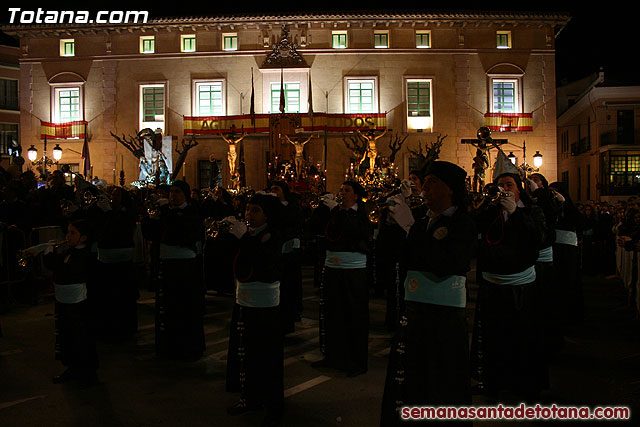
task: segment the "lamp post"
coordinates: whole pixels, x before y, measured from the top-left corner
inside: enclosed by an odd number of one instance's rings
[[[56,164],[61,160],[62,156],[62,149],[58,144],[52,149],[53,160],[47,156],[47,139],[45,135],[44,144],[44,150],[42,158],[37,159],[38,155],[38,151],[33,144],[27,151],[27,155],[32,164],[38,167],[42,166],[42,176],[47,176],[48,174],[47,167]]]
[[[511,144],[523,150],[523,154],[522,163],[520,167],[528,176],[532,173],[538,172],[543,163],[543,156],[538,150],[533,156],[533,160],[534,166],[527,164],[526,159],[526,141],[523,141],[522,148],[514,144]],[[507,158],[515,165],[516,163],[516,156],[511,151]]]

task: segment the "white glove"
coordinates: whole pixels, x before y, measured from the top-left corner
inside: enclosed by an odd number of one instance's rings
[[[527,184],[529,187],[530,192],[533,193],[536,189],[537,191],[538,187],[536,183],[532,180],[531,179],[527,179]]]
[[[516,205],[515,196],[513,193],[508,193],[508,196],[504,196],[500,198],[499,203],[506,212],[510,215],[514,213],[516,209]]]
[[[392,223],[394,222],[404,229],[407,234],[415,221],[410,209],[404,199],[404,196],[399,194],[388,199],[387,201],[388,205],[388,209],[390,213],[389,218]]]
[[[330,209],[332,209],[337,206],[338,206],[338,204],[335,200],[335,195],[331,194],[327,194],[322,196],[321,197],[322,203]]]
[[[226,221],[230,223],[229,232],[237,238],[241,239],[243,235],[247,232],[247,227],[246,223],[238,220],[232,216],[230,216],[223,219],[223,221]]]
[[[400,186],[400,189],[402,194],[405,198],[410,196],[412,193],[411,185],[409,181],[407,180],[403,180]]]

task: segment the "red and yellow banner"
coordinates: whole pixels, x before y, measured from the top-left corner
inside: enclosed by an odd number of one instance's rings
[[[61,139],[80,138],[84,138],[85,136],[87,121],[72,121],[74,122],[58,123],[41,122],[41,139],[47,138],[48,139]]]
[[[532,113],[487,113],[484,115],[485,119],[485,126],[489,127],[492,131],[509,132],[518,132],[533,131],[532,123],[533,125]]]
[[[251,115],[192,117],[184,116],[184,135],[200,135],[226,133],[233,130],[239,133],[243,131],[250,133],[270,133],[270,117],[275,115],[265,114],[255,114],[255,125],[251,120]],[[360,129],[374,128],[381,129],[386,128],[386,113],[358,114],[340,114],[314,113],[312,120],[307,113],[299,113],[301,126],[306,131],[321,131],[325,129],[331,132],[348,132]]]

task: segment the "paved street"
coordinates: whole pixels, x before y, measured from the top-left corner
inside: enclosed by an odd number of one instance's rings
[[[153,294],[142,289],[139,304],[139,332],[134,340],[116,345],[99,342],[100,368],[100,385],[84,388],[71,384],[55,385],[50,379],[63,368],[53,357],[54,333],[52,295],[42,292],[36,305],[17,304],[0,317],[4,337],[0,339],[0,426],[226,426],[258,426],[263,415],[259,412],[236,417],[227,416],[225,408],[236,401],[239,396],[225,392],[225,365],[232,298],[206,295],[206,355],[201,361],[190,363],[170,362],[154,356]],[[627,305],[625,291],[616,279],[585,278],[586,321],[567,339],[565,349],[551,367],[552,388],[544,393],[541,403],[585,406],[608,405],[638,406],[640,398],[640,324]],[[304,267],[304,319],[285,341],[285,396],[286,412],[283,426],[378,426],[390,336],[383,326],[385,303],[383,299],[370,299],[371,322],[369,349],[369,373],[354,378],[330,369],[313,369],[310,364],[321,357],[318,345],[318,297],[312,282],[312,268]],[[472,322],[475,285],[471,281],[471,302],[468,321]],[[485,403],[483,396],[474,396],[474,405]]]

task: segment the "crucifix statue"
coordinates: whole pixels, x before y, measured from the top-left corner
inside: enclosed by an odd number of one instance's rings
[[[364,132],[359,129],[357,131],[358,134],[368,142],[368,146],[360,162],[361,164],[368,156],[369,160],[369,166],[368,170],[372,173],[375,169],[375,161],[377,156],[377,152],[376,141],[387,133],[387,128],[379,135],[375,136],[376,129],[371,128]]]
[[[239,143],[245,138],[247,132],[243,132],[242,136],[236,138],[235,129],[232,125],[231,133],[227,136],[221,133],[220,135],[223,139],[228,145],[228,162],[230,171],[230,175],[232,180],[233,181],[237,174],[236,167],[237,153],[236,148]]]
[[[304,164],[304,145],[312,139],[313,135],[309,136],[306,140],[302,141],[303,136],[297,136],[292,140],[288,135],[284,135],[287,141],[293,145],[295,149],[295,161],[296,175],[299,179],[302,173],[302,169]]]

